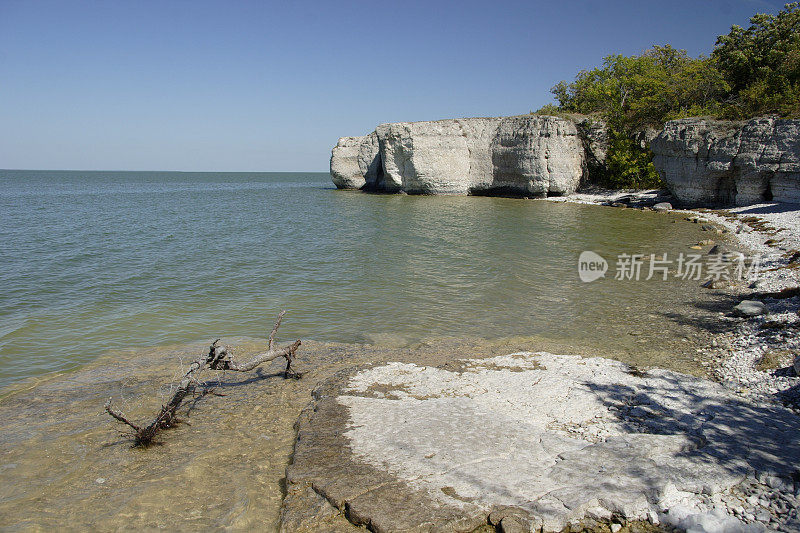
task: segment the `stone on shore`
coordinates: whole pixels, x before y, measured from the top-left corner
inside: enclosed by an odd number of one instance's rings
[[[299,420],[293,463],[287,470],[287,494],[282,511],[284,532],[309,511],[331,515],[322,500],[345,515],[351,524],[377,531],[471,531],[489,523],[552,532],[571,524],[657,522],[695,531],[764,531],[764,523],[743,523],[741,510],[755,517],[759,504],[743,504],[737,495],[743,481],[762,473],[790,480],[800,453],[800,419],[786,408],[748,404],[717,383],[665,370],[634,372],[624,364],[612,360],[525,352],[481,360],[465,360],[441,369],[394,362],[342,373],[322,384]]]
[[[729,249],[725,246],[721,244],[717,244],[709,250],[708,255],[717,255],[726,256],[731,253]]]
[[[767,306],[762,302],[754,300],[744,300],[733,308],[734,314],[743,317],[755,317],[769,313],[768,312]]]
[[[658,211],[668,211],[673,209],[673,207],[671,203],[667,202],[662,202],[658,203],[653,206],[653,210]]]

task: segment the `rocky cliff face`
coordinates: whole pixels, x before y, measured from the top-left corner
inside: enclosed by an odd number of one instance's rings
[[[574,122],[556,117],[527,115],[501,118],[472,118],[419,122],[382,124],[371,135],[341,138],[331,153],[331,174],[334,182],[338,188],[356,188],[416,194],[515,194],[537,197],[568,194],[574,191],[586,174],[586,160],[584,140]]]
[[[364,188],[367,182],[376,183],[380,169],[380,160],[378,154],[378,141],[375,132],[365,136],[347,137],[340,138],[337,144],[333,149],[330,164],[330,171],[334,184],[340,189],[357,189]]]
[[[367,136],[341,138],[332,151],[330,175],[338,188],[421,194],[494,194],[539,197],[570,194],[593,172],[602,172],[608,148],[608,131],[602,122],[576,118],[572,120],[549,116],[524,115],[515,117],[454,119],[434,121],[383,124]],[[800,120],[761,118],[743,122],[730,122],[692,118],[668,122],[661,132],[643,132],[637,137],[645,147],[649,141],[657,170],[677,199],[686,205],[744,205],[766,201],[800,203]]]
[[[745,122],[727,122],[692,118],[668,122],[663,130],[651,143],[656,168],[674,195],[687,205],[745,205],[767,201],[800,203],[800,120],[788,120],[765,118],[755,119]]]

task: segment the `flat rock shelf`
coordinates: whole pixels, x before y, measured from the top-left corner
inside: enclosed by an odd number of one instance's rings
[[[793,485],[800,449],[800,419],[786,408],[748,404],[716,383],[668,370],[639,371],[610,359],[522,352],[485,359],[462,359],[437,367],[395,362],[339,372],[315,389],[314,400],[300,416],[293,460],[287,471],[287,494],[282,507],[282,531],[345,531],[364,526],[373,531],[478,531],[487,528],[509,531],[559,531],[568,526],[619,530],[618,524],[639,524],[702,531],[759,531],[800,527],[779,511],[786,506],[797,506]]]

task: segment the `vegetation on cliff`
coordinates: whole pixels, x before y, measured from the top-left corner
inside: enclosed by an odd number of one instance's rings
[[[712,56],[717,67],[731,87],[721,108],[723,118],[746,118],[759,115],[772,114],[789,118],[800,118],[800,1],[785,6],[777,15],[758,14],[750,19],[751,26],[746,29],[733,25],[729,34],[718,38]]]
[[[600,67],[579,72],[572,82],[561,81],[552,89],[559,106],[545,106],[540,112],[577,113],[598,116],[608,123],[610,140],[606,171],[595,179],[608,186],[641,188],[659,185],[659,178],[652,164],[649,149],[633,139],[637,133],[649,128],[660,128],[665,121],[692,116],[704,116],[727,119],[743,119],[766,114],[800,119],[800,1],[786,5],[777,15],[759,14],[753,16],[747,29],[734,25],[728,34],[718,37],[711,55],[692,58],[686,52],[667,45],[653,47],[640,55],[626,56],[619,54],[607,56]]]

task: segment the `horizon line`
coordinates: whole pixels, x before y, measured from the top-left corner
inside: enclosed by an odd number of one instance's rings
[[[153,170],[135,169],[137,170],[115,169],[80,169],[58,168],[0,168],[0,172],[7,171],[23,171],[34,172],[38,171],[51,172],[56,172],[60,171],[67,172],[162,172],[185,173],[329,173],[329,170],[320,171],[314,170],[262,170],[258,171],[218,170],[167,170],[161,169]]]

